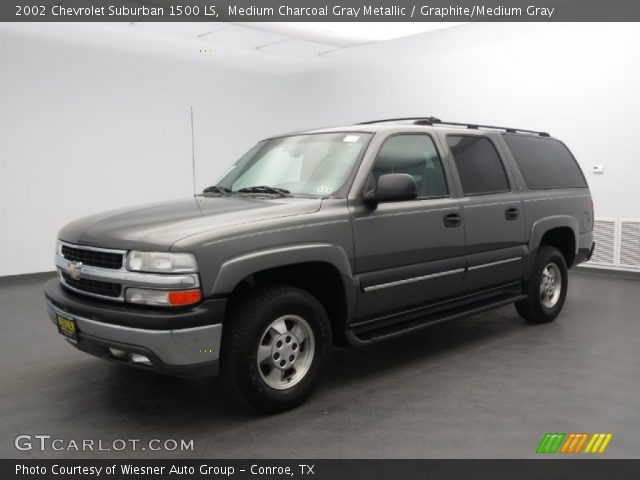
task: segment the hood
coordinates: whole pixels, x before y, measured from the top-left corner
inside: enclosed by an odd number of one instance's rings
[[[313,213],[321,207],[321,200],[316,198],[264,198],[238,195],[229,197],[219,196],[198,196],[190,199],[142,206],[106,212],[82,218],[65,226],[59,233],[59,239],[75,244],[117,249],[168,250],[176,241],[192,235],[219,230],[240,224],[294,215]]]

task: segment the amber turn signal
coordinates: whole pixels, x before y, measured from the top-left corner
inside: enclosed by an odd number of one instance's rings
[[[168,292],[168,298],[170,305],[175,306],[190,305],[198,302],[202,299],[202,295],[199,289],[184,291]]]

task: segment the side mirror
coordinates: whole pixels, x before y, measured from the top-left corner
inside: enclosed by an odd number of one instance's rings
[[[376,189],[365,193],[364,198],[364,202],[376,207],[379,202],[384,202],[410,200],[417,198],[417,186],[415,180],[411,175],[403,173],[394,173],[392,174],[384,174],[379,177]]]

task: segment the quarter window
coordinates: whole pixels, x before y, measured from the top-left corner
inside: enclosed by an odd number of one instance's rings
[[[448,196],[448,191],[441,161],[433,141],[429,135],[421,134],[402,134],[392,136],[386,140],[378,152],[368,184],[367,189],[375,188],[379,177],[384,174],[397,173],[405,173],[411,175],[416,180],[418,198],[430,198]]]
[[[535,137],[528,135],[504,134],[503,137],[512,153],[528,187],[532,189],[567,188],[585,188],[587,185],[583,175],[574,157],[563,143],[554,139],[542,137]]]
[[[447,143],[453,155],[465,195],[473,195],[495,193],[509,191],[509,183],[501,160],[492,142],[487,137],[463,135],[447,135]]]

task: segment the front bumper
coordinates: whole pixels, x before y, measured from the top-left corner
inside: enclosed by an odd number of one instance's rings
[[[226,307],[226,299],[209,299],[193,308],[185,310],[173,310],[128,306],[90,299],[67,291],[60,284],[59,280],[53,279],[44,284],[49,319],[57,325],[56,315],[61,314],[75,319],[78,332],[78,342],[68,341],[75,347],[90,354],[117,362],[179,376],[206,376],[218,374],[218,370],[223,318]]]

